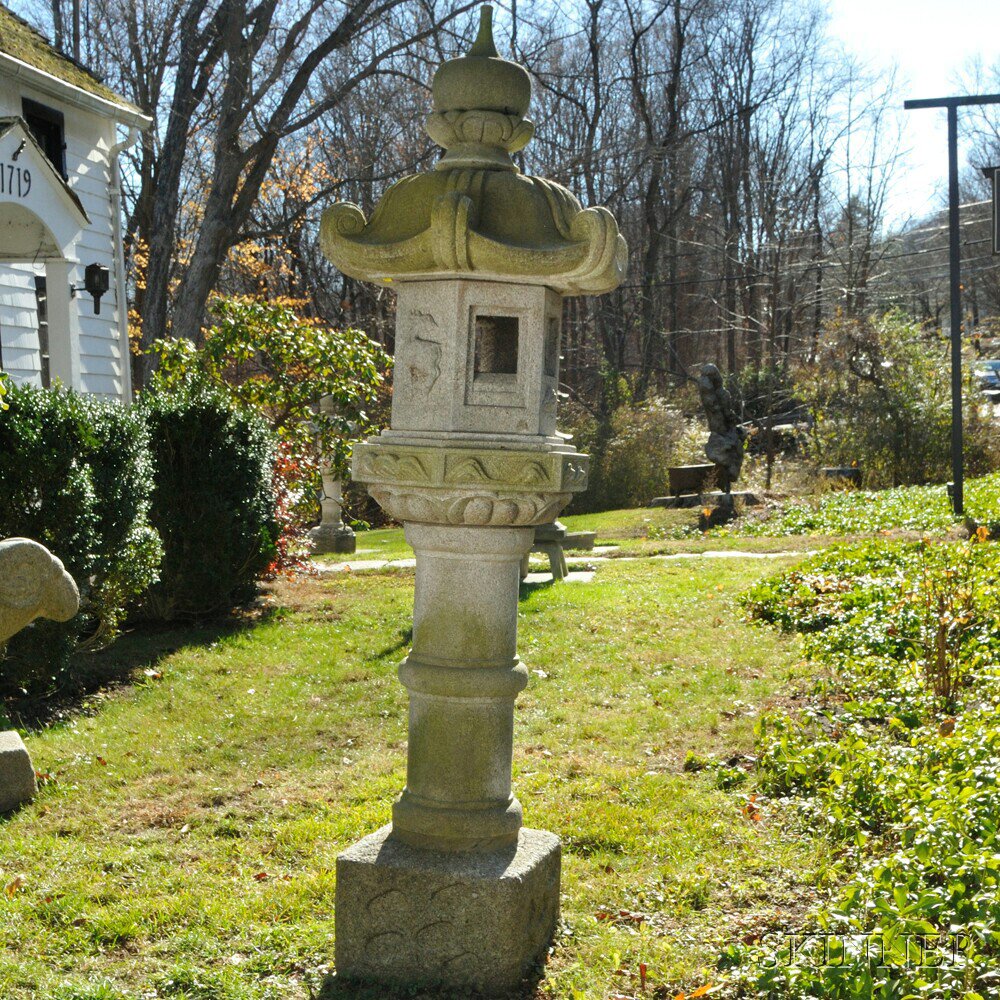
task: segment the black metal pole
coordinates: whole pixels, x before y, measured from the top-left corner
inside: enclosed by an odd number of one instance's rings
[[[957,106],[948,105],[949,207],[950,308],[951,320],[951,381],[952,425],[953,507],[955,515],[964,514],[963,413],[962,396],[962,322],[958,160],[957,147]]]
[[[904,102],[905,110],[946,108],[948,125],[949,185],[949,253],[950,275],[952,436],[953,494],[953,509],[956,515],[964,514],[963,421],[962,394],[962,314],[960,269],[959,196],[957,141],[957,107],[993,105],[1000,104],[1000,93],[957,97],[910,100]]]

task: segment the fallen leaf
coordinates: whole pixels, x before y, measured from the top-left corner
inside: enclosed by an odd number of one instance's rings
[[[18,875],[7,885],[5,891],[8,898],[12,898],[15,894],[25,886],[27,881],[23,875]]]

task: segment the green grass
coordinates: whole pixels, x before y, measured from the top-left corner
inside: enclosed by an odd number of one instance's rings
[[[597,546],[616,546],[615,557],[727,550],[755,552],[795,552],[813,548],[834,541],[834,537],[817,538],[798,535],[748,537],[741,533],[709,533],[703,536],[697,532],[698,509],[638,508],[589,514],[563,516],[559,520],[571,531],[593,531],[597,533]],[[357,532],[357,555],[347,560],[396,560],[413,558],[413,549],[406,543],[401,527]],[[338,562],[346,560],[344,556],[331,554],[314,557],[320,562]],[[586,558],[586,552],[576,553]]]
[[[389,820],[391,801],[405,780],[406,696],[394,673],[408,645],[413,574],[354,575],[279,585],[269,614],[237,631],[132,635],[96,661],[108,677],[132,667],[136,682],[96,697],[28,738],[37,768],[50,774],[36,802],[0,825],[0,997],[12,1000],[137,1000],[148,997],[226,1000],[306,997],[333,963],[334,861],[339,851]],[[675,994],[707,983],[719,950],[780,911],[800,910],[838,870],[821,840],[793,836],[776,820],[751,822],[742,793],[720,791],[715,770],[684,773],[688,755],[725,760],[751,751],[755,717],[777,698],[800,667],[795,644],[744,623],[735,597],[760,577],[761,564],[739,559],[715,562],[607,562],[593,584],[525,587],[520,607],[520,650],[533,674],[517,708],[515,782],[530,825],[556,830],[565,841],[563,925],[537,996],[577,1000],[635,993],[640,962],[648,967],[649,986]]]

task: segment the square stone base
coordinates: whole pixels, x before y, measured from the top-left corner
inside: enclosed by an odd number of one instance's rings
[[[516,989],[530,969],[545,956],[558,920],[561,853],[558,838],[549,832],[521,829],[517,847],[495,852],[441,853],[413,848],[391,839],[389,825],[355,844],[337,859],[336,904],[336,979],[368,981],[397,986],[422,986],[473,990],[486,995],[502,995]]]
[[[0,732],[0,814],[9,812],[32,800],[36,791],[35,773],[27,750],[19,734],[15,731]]]
[[[356,552],[356,534],[348,525],[326,525],[320,524],[310,530],[306,535],[313,544],[312,554],[352,554]]]

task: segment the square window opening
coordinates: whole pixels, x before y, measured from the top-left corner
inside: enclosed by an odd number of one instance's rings
[[[513,316],[500,316],[476,315],[475,323],[474,375],[517,375],[518,365],[519,319]]]

